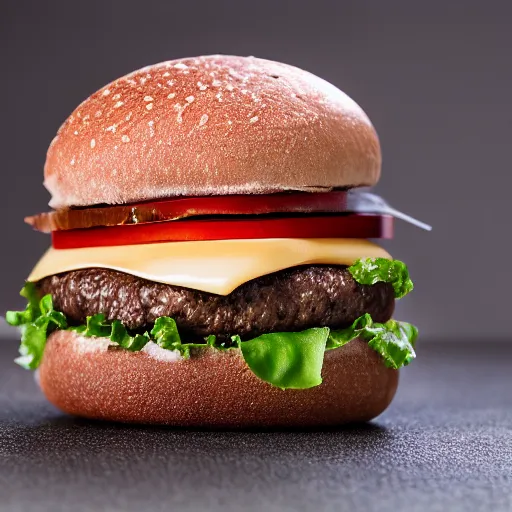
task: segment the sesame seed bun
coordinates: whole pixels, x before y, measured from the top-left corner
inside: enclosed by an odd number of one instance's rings
[[[50,205],[56,208],[102,204],[119,204],[167,197],[239,194],[261,194],[292,190],[319,191],[376,184],[380,173],[381,155],[377,136],[367,116],[357,104],[337,88],[312,74],[288,65],[251,57],[208,56],[166,62],[142,69],[108,84],[83,102],[64,123],[49,148],[45,168],[45,185],[52,196]]]
[[[49,337],[40,368],[40,385],[47,398],[60,409],[71,414],[93,419],[179,426],[224,427],[300,427],[337,425],[371,420],[385,410],[394,396],[398,381],[398,371],[386,368],[381,357],[362,340],[356,339],[339,349],[326,352],[322,371],[323,383],[319,386],[305,390],[280,390],[257,378],[248,368],[238,350],[223,352],[207,349],[196,351],[189,360],[184,360],[177,353],[162,349],[150,342],[142,352],[130,352],[114,347],[105,339],[84,338],[70,331],[57,331]]]

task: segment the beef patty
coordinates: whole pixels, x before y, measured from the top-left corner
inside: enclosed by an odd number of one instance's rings
[[[291,268],[254,279],[240,286],[228,295],[223,296],[172,285],[158,283],[115,271],[96,268],[73,271],[45,278],[38,283],[40,294],[52,294],[55,308],[65,314],[72,324],[83,324],[87,316],[102,312],[110,320],[118,319],[132,330],[149,330],[157,317],[166,316],[174,318],[182,336],[188,340],[201,338],[211,334],[226,337],[237,334],[246,339],[270,332],[298,331],[313,327],[327,326],[333,328],[347,327],[358,317],[368,312],[376,322],[384,322],[391,318],[394,308],[394,292],[391,284],[359,285],[344,266],[312,265]]]

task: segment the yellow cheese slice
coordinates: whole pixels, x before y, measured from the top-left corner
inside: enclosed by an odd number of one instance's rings
[[[73,270],[96,267],[116,270],[157,282],[180,286],[222,295],[226,295],[242,284],[252,279],[290,267],[307,264],[329,264],[350,265],[359,258],[370,257],[391,258],[385,250],[368,240],[359,239],[252,239],[248,240],[232,240],[159,243],[111,247],[100,247],[58,250],[50,248],[37,264],[28,278],[29,281],[37,281],[50,275]]]

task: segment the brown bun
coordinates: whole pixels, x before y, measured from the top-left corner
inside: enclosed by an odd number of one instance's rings
[[[321,78],[292,66],[251,57],[208,56],[165,62],[142,69],[108,84],[83,102],[64,123],[49,148],[45,168],[45,185],[52,195],[50,205],[56,208],[101,204],[118,204],[175,196],[275,193],[288,190],[327,191],[336,188],[376,184],[380,174],[381,156],[378,138],[368,118],[359,106],[345,94]]]
[[[343,347],[326,353],[323,369],[323,384],[307,390],[282,390],[272,386],[257,378],[248,368],[238,351],[221,352],[210,349],[201,350],[189,360],[173,360],[175,353],[161,349],[152,343],[148,351],[132,353],[109,346],[107,340],[84,338],[68,331],[57,331],[49,337],[40,369],[40,385],[47,398],[60,409],[68,413],[89,418],[115,421],[182,426],[223,427],[299,427],[336,425],[370,420],[385,410],[394,396],[398,381],[398,371],[387,368],[379,355],[362,340],[355,340]]]

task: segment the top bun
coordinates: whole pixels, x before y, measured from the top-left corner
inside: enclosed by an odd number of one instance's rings
[[[177,196],[191,196],[274,193],[284,191],[320,191],[376,184],[380,174],[381,157],[379,142],[373,126],[361,108],[343,92],[317,76],[288,65],[250,57],[222,56],[205,56],[165,62],[144,68],[108,84],[83,102],[64,123],[49,148],[45,168],[45,186],[52,195],[50,206],[57,208],[103,204],[118,204]]]

